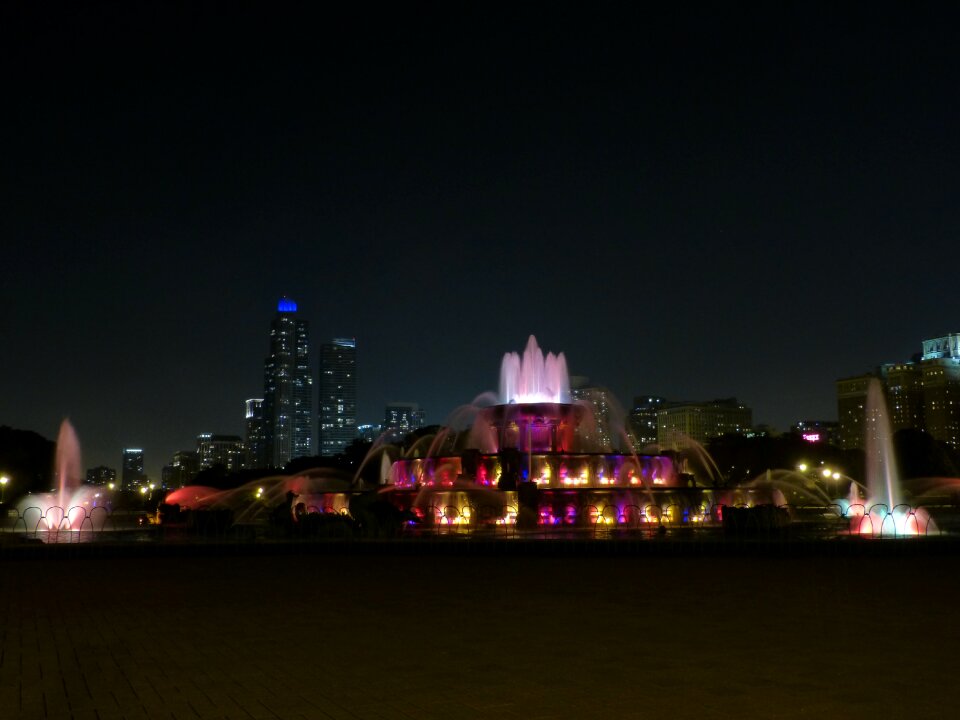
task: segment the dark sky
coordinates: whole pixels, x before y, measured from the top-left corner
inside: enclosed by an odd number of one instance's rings
[[[919,351],[921,339],[960,330],[954,274],[960,255],[960,117],[957,19],[949,5],[716,3],[660,9],[644,4],[409,4],[387,11],[370,2],[330,11],[317,4],[193,4],[162,8],[75,1],[62,7],[10,2],[0,11],[2,284],[0,422],[55,437],[61,417],[72,418],[84,447],[84,463],[119,466],[122,446],[143,446],[152,475],[200,432],[242,433],[243,399],[261,395],[269,323],[280,295],[292,295],[311,324],[313,344],[341,335],[358,337],[360,421],[378,421],[387,400],[419,401],[433,423],[497,382],[500,357],[535,333],[546,350],[565,351],[571,372],[611,388],[626,406],[640,392],[687,400],[735,395],[754,408],[754,419],[784,429],[799,418],[835,418],[834,380]]]

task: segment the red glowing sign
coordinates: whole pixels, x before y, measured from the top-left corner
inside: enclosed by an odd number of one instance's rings
[[[820,433],[804,433],[801,437],[805,440],[812,443],[820,442],[821,438]]]

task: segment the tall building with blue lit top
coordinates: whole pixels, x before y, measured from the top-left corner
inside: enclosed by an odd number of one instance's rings
[[[347,446],[357,437],[357,419],[356,412],[357,390],[356,359],[356,338],[335,338],[329,343],[321,345],[320,378],[320,407],[319,420],[320,454],[329,457],[343,452]]]
[[[281,468],[294,458],[314,455],[313,408],[313,380],[309,359],[308,322],[297,317],[297,304],[285,296],[279,302],[276,315],[271,323],[270,338],[270,353],[265,362],[263,403],[264,437],[267,464],[272,467]]]

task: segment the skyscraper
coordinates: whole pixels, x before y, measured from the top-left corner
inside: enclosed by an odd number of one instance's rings
[[[357,387],[356,368],[356,338],[336,338],[321,346],[320,375],[320,454],[324,456],[332,456],[343,452],[347,445],[356,438],[357,429],[356,408]]]
[[[270,340],[270,354],[265,362],[263,410],[264,424],[264,439],[267,463],[273,467],[282,467],[294,458],[313,454],[313,378],[310,370],[308,344],[308,322],[296,317],[297,304],[285,296],[279,302],[276,315],[271,323]]]
[[[921,361],[922,373],[922,386],[924,427],[933,437],[950,445],[954,448],[960,448],[960,334],[952,333],[946,336],[923,341],[923,353]]]
[[[658,440],[658,412],[665,405],[666,401],[663,397],[647,395],[645,396],[635,396],[634,401],[634,406],[630,413],[628,420],[634,446],[634,450],[639,451],[648,446],[656,444]]]
[[[264,401],[261,397],[245,400],[245,428],[246,432],[245,443],[246,454],[245,461],[245,468],[260,468],[268,466],[266,439],[266,426],[263,407]]]
[[[130,490],[134,489],[145,482],[146,478],[144,472],[144,453],[142,449],[138,448],[124,448],[122,456],[122,472],[121,481],[123,490]]]
[[[393,441],[401,440],[410,433],[423,427],[425,415],[424,411],[415,403],[394,402],[386,405],[384,418],[382,427],[384,432],[390,432]]]

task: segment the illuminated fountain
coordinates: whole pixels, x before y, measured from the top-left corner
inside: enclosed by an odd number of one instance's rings
[[[851,534],[876,537],[898,537],[933,534],[938,530],[926,509],[906,501],[895,458],[893,438],[883,389],[879,380],[873,378],[868,385],[864,419],[865,473],[866,482],[862,484],[827,468],[809,473],[803,465],[797,470],[769,470],[742,487],[750,494],[740,500],[747,505],[763,503],[782,507],[789,506],[795,519],[800,512],[809,516],[818,512],[839,516]],[[944,482],[927,484],[943,487]],[[843,488],[850,488],[843,497]]]
[[[859,493],[856,486],[852,486],[847,513],[851,518],[851,531],[858,534],[880,536],[903,536],[927,534],[936,529],[925,508],[915,508],[904,501],[901,483],[894,453],[892,432],[882,385],[875,377],[868,385],[865,413],[866,493],[865,501],[857,503]]]
[[[17,509],[20,518],[17,522],[26,530],[33,531],[40,529],[59,531],[101,530],[109,513],[107,495],[103,488],[83,485],[81,479],[82,467],[79,441],[70,420],[64,419],[59,429],[55,453],[54,482],[55,488],[51,492],[27,495],[18,502]]]
[[[572,400],[565,355],[544,354],[532,335],[522,355],[506,352],[501,363],[500,392],[493,404],[471,406],[473,421],[466,446],[452,452],[445,441],[450,438],[445,429],[424,457],[403,458],[392,464],[389,492],[393,501],[410,508],[429,523],[454,525],[517,524],[541,528],[571,525],[635,525],[645,522],[661,523],[669,512],[681,517],[680,506],[689,507],[689,502],[665,502],[673,510],[663,511],[663,490],[679,491],[684,484],[669,457],[621,452],[595,452],[582,448],[581,423],[592,423],[590,405]],[[660,491],[660,499],[654,500],[653,493]]]
[[[174,490],[167,494],[163,503],[171,506],[175,505],[184,510],[227,510],[233,514],[233,521],[238,524],[255,524],[263,522],[279,506],[288,507],[292,517],[300,505],[303,513],[348,513],[353,484],[350,477],[331,469],[317,469],[294,475],[280,475],[255,479],[237,488],[221,489],[207,486],[191,485]]]

